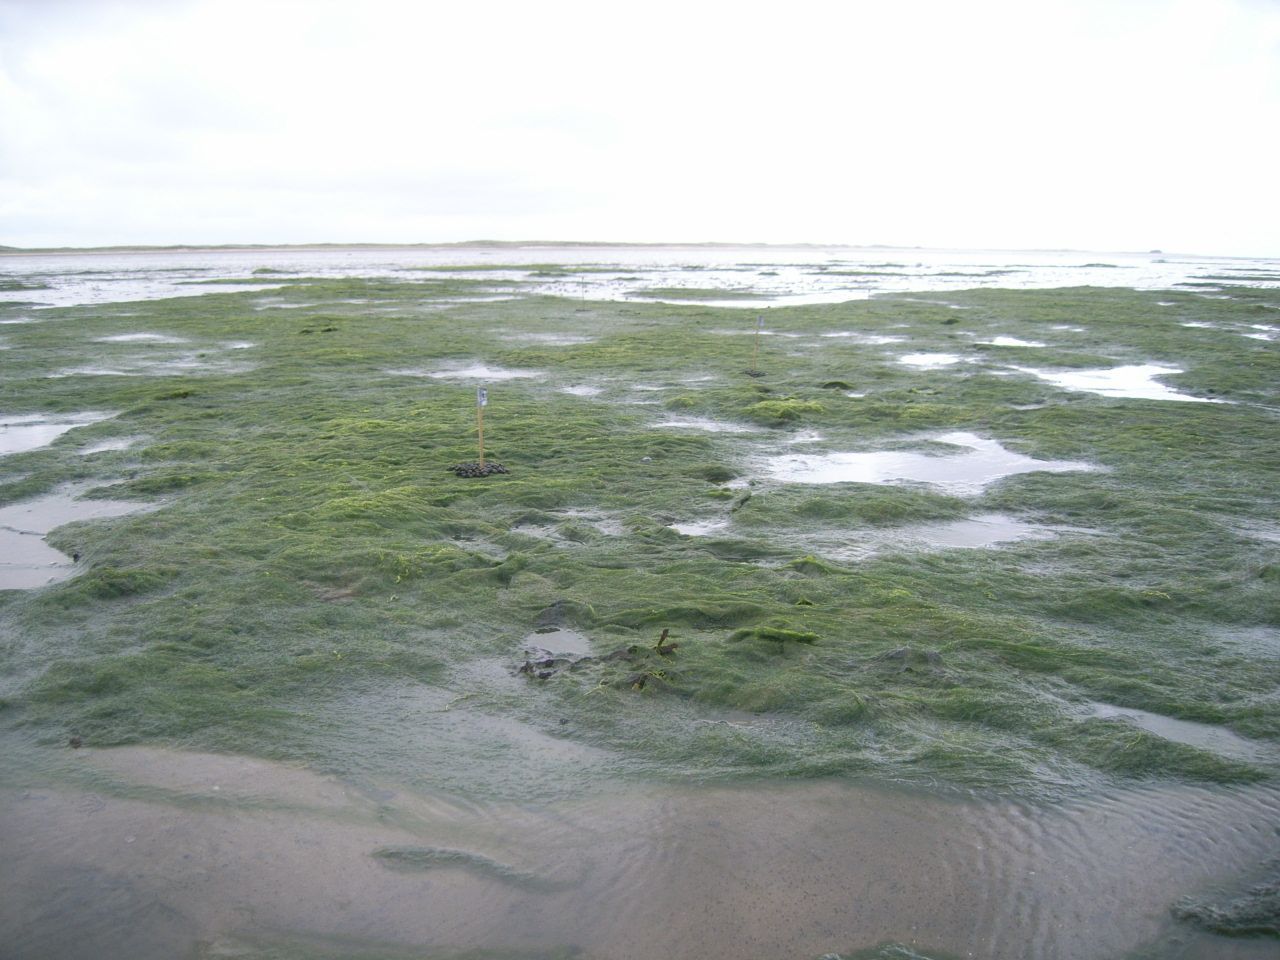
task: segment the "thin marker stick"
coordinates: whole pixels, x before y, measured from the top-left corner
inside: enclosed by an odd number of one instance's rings
[[[479,466],[483,470],[485,466],[484,441],[484,420],[483,411],[487,403],[487,390],[484,388],[477,388],[477,411],[478,433],[479,455]]]

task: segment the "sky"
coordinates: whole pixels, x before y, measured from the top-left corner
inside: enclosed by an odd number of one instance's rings
[[[1280,0],[887,0],[643,3],[248,0],[0,0],[0,246],[515,240],[824,243],[918,246],[1166,251],[1280,257]]]

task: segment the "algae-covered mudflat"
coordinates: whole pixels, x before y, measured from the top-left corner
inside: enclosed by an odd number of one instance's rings
[[[1257,957],[1273,955],[1280,784],[1280,265],[1269,261],[773,248],[467,248],[3,257],[0,309],[0,858],[0,927],[18,956],[809,957]],[[461,479],[448,468],[477,458],[476,388],[486,388],[485,453],[509,473]]]

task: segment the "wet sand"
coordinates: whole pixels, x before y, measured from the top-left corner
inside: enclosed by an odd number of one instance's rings
[[[1179,897],[1202,894],[1279,853],[1280,790],[1152,786],[1051,806],[957,799],[921,791],[822,781],[725,787],[616,785],[578,801],[540,807],[469,801],[415,793],[384,784],[356,784],[264,761],[143,748],[78,751],[71,760],[82,785],[0,789],[0,928],[11,932],[4,956],[148,960],[269,938],[479,950],[580,948],[584,956],[603,960],[696,957],[718,960],[807,958],[891,940],[963,956],[1044,960],[1099,960],[1175,936],[1180,958],[1266,957],[1275,943],[1220,940],[1177,926],[1168,909]]]

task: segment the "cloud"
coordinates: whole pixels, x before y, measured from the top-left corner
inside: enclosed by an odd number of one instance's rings
[[[984,245],[1196,248],[1210,252],[1272,252],[1277,203],[1264,189],[1280,139],[1271,118],[1280,106],[1280,10],[1235,0],[877,5],[657,3],[635,8],[579,3],[448,5],[383,2],[0,2],[0,244],[340,240],[509,238],[704,239]]]

